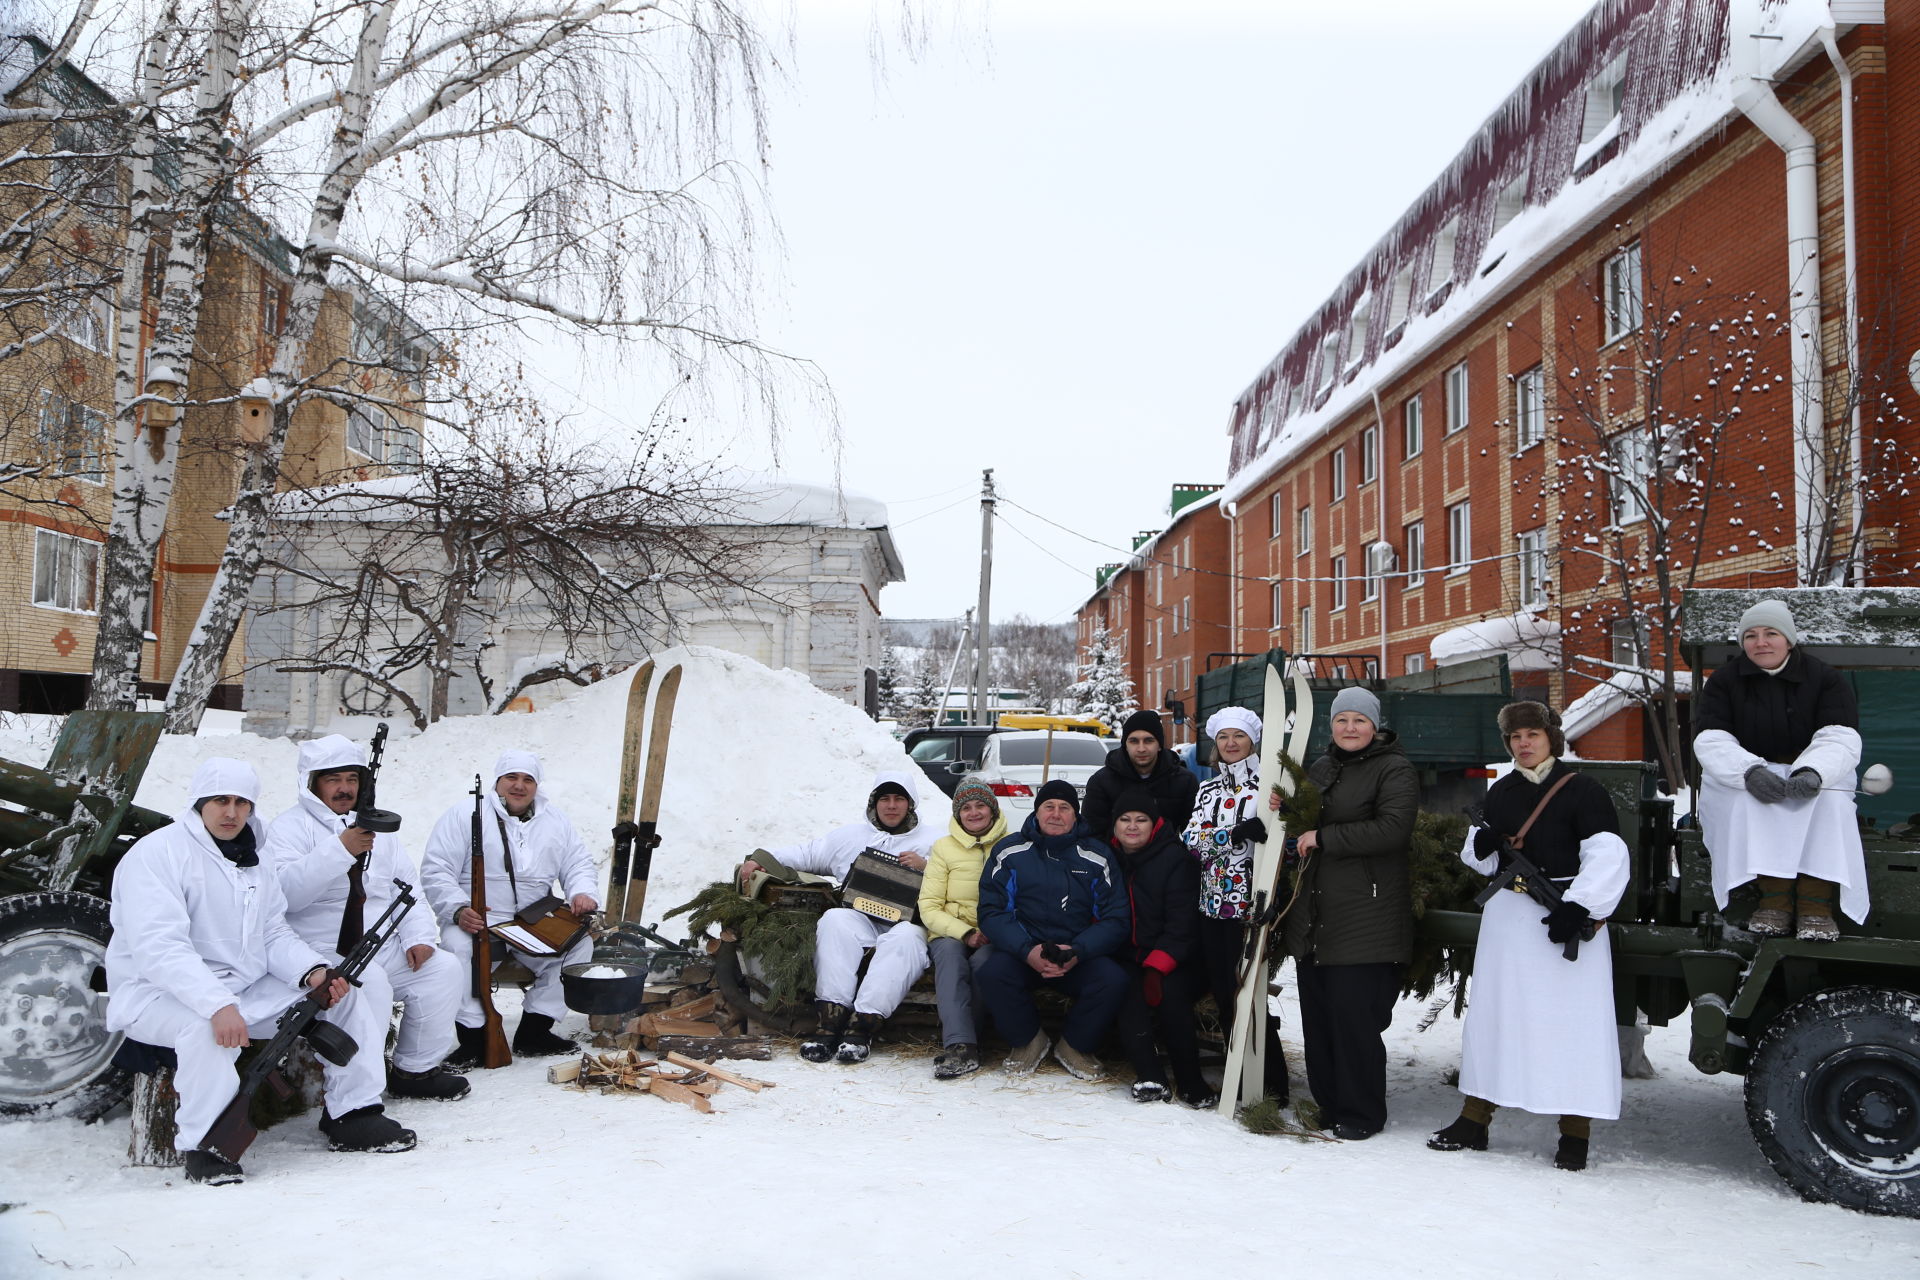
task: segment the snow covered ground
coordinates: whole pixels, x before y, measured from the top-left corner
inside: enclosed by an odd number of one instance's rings
[[[1839,1273],[1858,1278],[1920,1275],[1920,1224],[1801,1203],[1769,1170],[1746,1134],[1738,1078],[1700,1076],[1686,1063],[1684,1031],[1656,1028],[1648,1046],[1660,1078],[1627,1081],[1623,1120],[1596,1126],[1593,1168],[1574,1176],[1551,1168],[1552,1119],[1503,1114],[1490,1153],[1432,1154],[1422,1141],[1455,1114],[1459,1024],[1448,1015],[1418,1034],[1419,1005],[1404,1004],[1389,1035],[1393,1121],[1375,1140],[1353,1144],[1253,1136],[1209,1113],[1130,1103],[1121,1084],[1080,1084],[1053,1066],[1018,1082],[991,1070],[957,1083],[932,1080],[926,1047],[885,1046],[864,1067],[810,1066],[790,1052],[743,1070],[780,1086],[757,1096],[727,1088],[708,1117],[652,1098],[588,1095],[546,1085],[542,1061],[474,1075],[474,1095],[459,1104],[395,1103],[393,1112],[422,1136],[416,1152],[387,1156],[330,1154],[306,1118],[265,1133],[249,1154],[244,1187],[190,1188],[176,1172],[127,1167],[125,1118],[0,1124],[0,1278],[72,1272],[172,1277],[594,1277],[665,1274],[704,1280],[864,1271],[1029,1277],[1708,1274],[1732,1266],[1768,1274]],[[687,660],[648,916],[680,902],[749,849],[817,831],[852,816],[876,767],[902,764],[899,747],[856,711],[817,693],[799,677],[706,649]],[[420,833],[507,741],[543,752],[553,792],[595,844],[610,822],[624,679],[532,716],[453,721],[393,745],[380,796]],[[293,744],[213,734],[163,744],[140,800],[172,811],[192,765],[206,754],[243,754],[264,768],[270,812],[291,801]],[[0,725],[0,754],[47,749],[45,725]]]

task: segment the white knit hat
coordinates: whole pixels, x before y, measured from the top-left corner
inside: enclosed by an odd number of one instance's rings
[[[1785,602],[1774,599],[1766,599],[1755,603],[1744,612],[1740,620],[1736,638],[1743,641],[1747,633],[1757,627],[1768,627],[1778,632],[1787,639],[1790,645],[1797,647],[1801,641],[1790,610]]]

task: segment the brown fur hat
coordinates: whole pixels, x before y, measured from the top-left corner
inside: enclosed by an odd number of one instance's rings
[[[1559,713],[1542,703],[1533,701],[1521,701],[1507,704],[1498,714],[1498,724],[1504,741],[1519,729],[1538,729],[1548,733],[1550,749],[1555,757],[1563,757],[1566,744]]]

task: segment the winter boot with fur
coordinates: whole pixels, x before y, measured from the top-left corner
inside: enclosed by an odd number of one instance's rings
[[[1026,1045],[1014,1047],[1005,1062],[1005,1070],[1008,1075],[1023,1076],[1032,1074],[1044,1059],[1052,1045],[1044,1031],[1038,1031]]]
[[[470,1088],[468,1081],[462,1076],[450,1071],[443,1065],[417,1072],[401,1070],[389,1064],[386,1091],[390,1097],[435,1100],[455,1100],[466,1096]]]
[[[1165,1082],[1149,1080],[1140,1080],[1131,1085],[1130,1094],[1134,1101],[1143,1103],[1161,1101],[1171,1101],[1173,1092]]]
[[[976,1072],[980,1066],[978,1046],[971,1043],[961,1043],[948,1048],[934,1059],[934,1078],[939,1079],[954,1079]]]
[[[1759,876],[1754,879],[1762,894],[1759,903],[1749,918],[1747,931],[1759,937],[1784,937],[1793,930],[1794,884],[1788,879],[1770,876]]]
[[[884,1018],[879,1014],[860,1012],[853,1015],[846,1030],[840,1038],[836,1055],[837,1060],[844,1064],[856,1064],[864,1061],[869,1057],[873,1035]]]
[[[1054,1057],[1072,1076],[1084,1081],[1095,1081],[1105,1078],[1106,1070],[1097,1059],[1076,1049],[1063,1038],[1054,1046]]]
[[[1828,942],[1837,940],[1840,936],[1838,926],[1833,916],[1833,897],[1837,887],[1834,883],[1804,875],[1799,877],[1796,885],[1797,935],[1798,940]]]
[[[1559,1139],[1554,1160],[1555,1167],[1567,1171],[1583,1171],[1588,1165],[1589,1139],[1562,1133]]]
[[[244,1182],[244,1172],[239,1164],[229,1161],[211,1151],[195,1148],[185,1153],[185,1173],[188,1181],[213,1186],[238,1184]]]
[[[553,1033],[554,1019],[550,1016],[524,1012],[511,1042],[511,1050],[516,1056],[531,1057],[555,1056],[577,1052],[579,1046],[572,1040]]]
[[[801,1056],[809,1062],[823,1063],[833,1059],[851,1016],[851,1011],[847,1006],[824,1000],[816,1000],[817,1025],[814,1033],[803,1040],[800,1047]]]
[[[412,1149],[417,1141],[415,1133],[386,1116],[381,1105],[375,1104],[354,1110],[336,1119],[323,1110],[318,1127],[328,1140],[330,1149],[336,1151],[394,1153]]]
[[[479,1067],[483,1060],[486,1036],[484,1027],[472,1028],[456,1024],[457,1047],[442,1065],[445,1069],[462,1072]]]
[[[1430,1149],[1449,1152],[1462,1150],[1487,1151],[1489,1126],[1462,1115],[1449,1125],[1431,1136],[1426,1144]]]

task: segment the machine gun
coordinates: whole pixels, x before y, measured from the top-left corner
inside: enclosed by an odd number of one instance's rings
[[[337,967],[330,968],[322,984],[302,994],[280,1017],[275,1033],[243,1072],[236,1094],[214,1121],[201,1147],[236,1165],[258,1134],[249,1114],[251,1100],[262,1084],[270,1083],[282,1098],[291,1095],[291,1089],[279,1072],[298,1039],[306,1039],[319,1056],[339,1067],[349,1062],[360,1048],[350,1035],[336,1025],[318,1020],[327,1007],[326,992],[336,976],[358,987],[360,976],[415,903],[411,885],[395,878],[396,895]]]
[[[376,833],[398,832],[402,823],[401,816],[395,812],[377,808],[375,800],[377,777],[380,768],[384,745],[389,729],[383,721],[375,731],[370,742],[370,762],[365,775],[365,781],[356,801],[353,826]]]
[[[1550,912],[1563,904],[1565,896],[1558,885],[1509,841],[1503,839],[1499,852],[1501,863],[1487,885],[1475,898],[1476,905],[1483,907],[1500,892],[1512,889],[1525,892],[1536,903]],[[1582,927],[1578,935],[1565,942],[1562,953],[1567,961],[1577,960],[1580,942],[1593,939],[1597,930],[1595,922],[1589,920]]]

